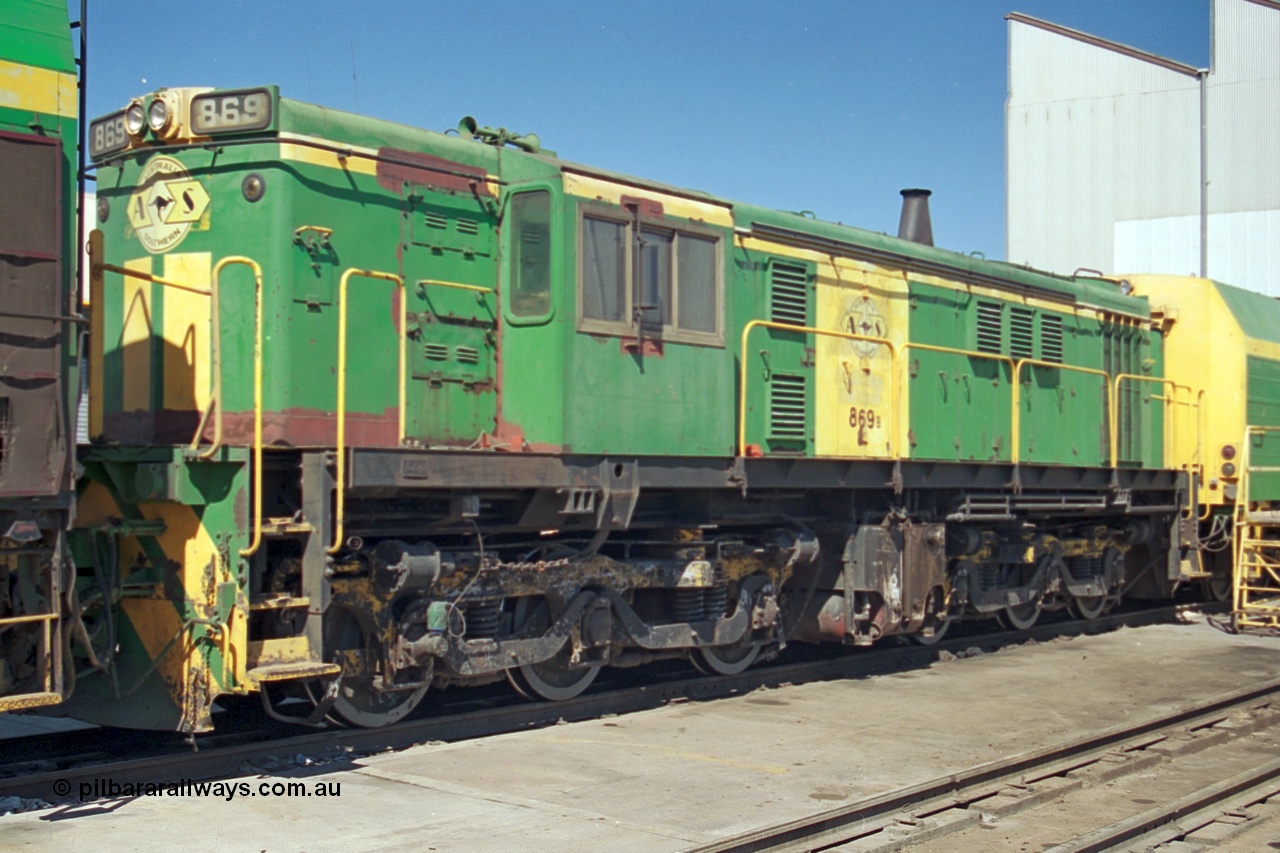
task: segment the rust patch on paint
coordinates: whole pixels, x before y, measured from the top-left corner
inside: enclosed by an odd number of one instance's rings
[[[460,193],[494,196],[488,184],[486,172],[483,168],[464,164],[431,155],[384,147],[379,149],[376,177],[380,185],[389,190],[399,192],[403,184],[407,183]]]
[[[620,338],[620,352],[625,355],[664,358],[664,345],[662,340],[651,338],[645,338],[641,340],[634,338]]]
[[[633,208],[637,209],[640,215],[648,217],[661,218],[664,210],[662,203],[655,200],[626,195],[622,195],[620,199],[621,206],[625,208]]]

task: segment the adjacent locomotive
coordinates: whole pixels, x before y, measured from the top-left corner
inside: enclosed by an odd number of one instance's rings
[[[894,634],[934,640],[953,619],[995,617],[1025,628],[1048,608],[1095,616],[1126,594],[1169,595],[1179,584],[1231,568],[1199,560],[1201,534],[1215,531],[1205,492],[1208,377],[1172,373],[1165,334],[1174,318],[1113,281],[1055,276],[562,161],[531,138],[465,121],[449,136],[294,102],[265,87],[239,90],[161,89],[90,125],[99,185],[92,262],[91,426],[72,541],[83,629],[71,650],[84,673],[66,711],[109,724],[207,730],[217,696],[259,691],[270,714],[282,715],[281,697],[307,696],[312,723],[329,714],[359,725],[385,725],[413,709],[429,687],[509,678],[524,694],[554,700],[577,695],[602,669],[682,655],[709,672],[736,672],[793,640],[866,644]]]
[[[80,294],[74,285],[79,93],[67,5],[59,0],[12,0],[0,21],[0,208],[0,712],[59,703],[69,687],[63,652],[68,624],[63,617],[73,594],[65,538],[75,501],[73,476]]]

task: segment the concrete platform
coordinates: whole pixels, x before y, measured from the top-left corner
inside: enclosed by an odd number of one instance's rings
[[[36,714],[16,713],[0,714],[0,741],[16,738],[67,731],[99,728],[95,725],[70,718],[43,717]]]
[[[1035,748],[1280,675],[1280,639],[1229,636],[1200,621],[1007,648],[999,652],[938,662],[927,668],[889,676],[792,686],[716,701],[677,704],[643,713],[453,744],[437,744],[240,780],[253,795],[124,798],[0,817],[0,850],[129,848],[171,845],[221,851],[562,850],[674,850],[926,780],[985,761]],[[325,785],[339,796],[263,796],[258,787],[291,781]]]

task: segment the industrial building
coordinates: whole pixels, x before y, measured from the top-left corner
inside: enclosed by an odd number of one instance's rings
[[[1211,67],[1203,69],[1018,13],[1009,14],[1009,91],[1006,109],[1006,259],[1067,274],[1082,269],[1108,274],[1142,271],[1202,275],[1280,297],[1280,2],[1269,0],[1212,0]]]

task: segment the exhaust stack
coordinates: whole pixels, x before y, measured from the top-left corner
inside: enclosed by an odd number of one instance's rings
[[[900,190],[903,201],[897,237],[930,246],[934,246],[928,202],[931,191],[927,189],[913,188]]]

